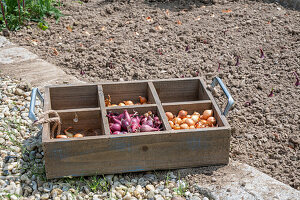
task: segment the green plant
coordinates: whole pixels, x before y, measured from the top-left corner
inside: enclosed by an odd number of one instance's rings
[[[100,189],[102,191],[108,192],[110,189],[110,185],[104,176],[103,175],[103,179],[95,175],[96,176],[91,177],[90,180],[86,180],[86,182],[87,184],[94,193]]]
[[[177,187],[173,189],[175,193],[176,191],[177,195],[184,196],[184,193],[188,190],[188,186],[186,182],[185,181],[180,179],[180,173],[178,173],[178,178],[179,180],[177,182]]]
[[[43,30],[46,30],[48,27],[44,19],[47,17],[53,16],[57,21],[62,15],[60,11],[56,6],[60,6],[60,1],[54,0],[0,0],[0,4],[1,8],[0,13],[0,30],[3,30],[5,28],[11,30],[17,30],[24,26],[29,21],[38,22],[38,26]]]

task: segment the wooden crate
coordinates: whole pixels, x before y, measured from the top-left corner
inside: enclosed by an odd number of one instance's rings
[[[45,88],[45,99],[44,110],[55,110],[59,113],[62,123],[62,129],[72,126],[77,131],[85,129],[93,129],[88,137],[80,138],[54,139],[50,132],[51,124],[44,124],[42,140],[43,144],[46,173],[47,178],[55,178],[67,176],[81,176],[97,174],[107,174],[178,168],[194,167],[223,164],[227,164],[229,160],[230,136],[230,127],[226,119],[221,113],[210,92],[206,90],[206,86],[202,78],[185,78],[181,79],[161,80],[94,84],[67,86],[49,86]],[[150,110],[156,112],[163,122],[163,130],[158,132],[140,133],[131,133],[123,135],[110,135],[108,121],[106,115],[108,111],[123,112],[126,108],[130,113],[134,110],[141,114]],[[166,110],[176,113],[182,109],[192,112],[196,111],[202,112],[206,109],[213,109],[215,117],[219,127],[188,130],[172,130],[165,115]],[[133,100],[141,96],[146,96],[150,104],[119,107],[105,107],[105,98],[109,94],[113,102],[119,102],[125,100]],[[73,121],[76,115],[79,122]]]

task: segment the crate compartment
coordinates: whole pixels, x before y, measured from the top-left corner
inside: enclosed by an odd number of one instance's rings
[[[124,101],[129,101],[127,100],[133,101],[134,104],[139,103],[139,96],[146,97],[148,101],[148,104],[155,104],[155,101],[152,94],[147,82],[142,82],[138,83],[128,83],[108,84],[103,84],[102,86],[105,100],[106,99],[108,99],[108,95],[110,95],[112,104],[118,104]]]
[[[68,111],[58,112],[59,115],[61,120],[62,125],[61,128],[61,134],[64,134],[64,130],[68,128],[69,127],[73,127],[68,131],[74,134],[79,133],[83,134],[85,138],[86,137],[91,136],[102,135],[104,134],[102,122],[102,117],[100,111],[100,109],[92,109],[94,110],[78,111],[73,110]],[[56,141],[56,133],[55,131],[55,135],[50,135],[50,138],[55,138]],[[51,131],[54,124],[54,123],[51,123],[50,128]]]
[[[171,102],[182,102],[189,101],[208,100],[209,98],[203,84],[205,84],[200,81],[201,80],[197,78],[195,79],[168,80],[158,81],[154,81],[153,83],[159,97],[159,98],[162,103]]]
[[[161,121],[162,121],[162,118],[161,113],[158,109],[157,106],[145,105],[141,105],[143,106],[131,106],[127,108],[119,107],[115,107],[107,108],[107,113],[111,113],[110,112],[119,114],[123,113],[125,109],[127,110],[129,114],[134,114],[136,111],[138,114],[138,116],[142,115],[147,112],[150,111],[154,114],[158,116]],[[161,130],[160,131],[162,131],[166,130],[166,127],[164,123],[162,122]],[[160,132],[158,131],[155,131],[153,132],[150,133],[155,133]],[[129,134],[138,134],[136,133],[126,133]],[[106,117],[107,122],[108,124],[108,117]]]
[[[94,108],[99,107],[98,96],[98,90],[97,85],[86,85],[82,86],[78,86],[56,87],[51,87],[49,88],[51,109],[54,110],[74,109],[83,108]]]
[[[204,110],[213,110],[213,118],[214,116],[217,122],[217,127],[221,127],[225,126],[223,120],[221,116],[220,118],[220,112],[216,109],[211,101],[206,101],[204,102],[187,103],[181,104],[167,103],[163,104],[164,113],[165,112],[170,112],[175,116],[177,116],[180,110],[184,110],[188,112],[188,115],[192,115],[195,112],[202,114]],[[197,131],[202,130],[198,128],[199,129],[191,129]]]

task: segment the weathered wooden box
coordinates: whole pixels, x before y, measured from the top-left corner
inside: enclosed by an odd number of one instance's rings
[[[81,176],[97,174],[107,174],[178,168],[194,167],[223,164],[227,164],[229,160],[230,136],[230,127],[225,117],[221,112],[211,94],[206,88],[204,81],[200,78],[184,78],[178,79],[108,83],[84,85],[64,86],[49,86],[45,88],[44,111],[54,110],[59,113],[62,123],[62,130],[70,126],[75,130],[90,129],[95,131],[89,136],[81,138],[55,139],[50,133],[51,124],[44,124],[42,138],[47,179],[68,176]],[[158,132],[140,133],[132,133],[121,135],[110,135],[108,121],[106,115],[108,111],[121,112],[125,109],[141,113],[150,110],[156,112],[163,122],[163,130]],[[216,120],[219,127],[182,130],[172,130],[165,115],[165,111],[170,111],[176,113],[182,109],[192,112],[196,111],[202,112],[206,109],[213,109]],[[118,102],[143,96],[147,97],[150,104],[127,106],[105,107],[105,97],[109,94],[114,102]],[[77,115],[78,123],[73,120]]]

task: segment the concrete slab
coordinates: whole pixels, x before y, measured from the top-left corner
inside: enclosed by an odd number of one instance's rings
[[[1,36],[0,37],[0,48],[6,47],[10,45],[14,45],[12,43],[8,41],[5,37]]]
[[[276,200],[293,200],[300,199],[300,191],[297,190],[285,184],[274,179],[266,174],[259,171],[255,168],[243,163],[233,161],[228,165],[220,168],[215,171],[212,176],[210,180],[204,181],[200,184],[195,185],[199,192],[213,199],[218,200],[238,200],[242,199],[253,200],[265,200],[269,199]]]
[[[83,83],[85,83],[81,81],[70,75],[67,75],[65,72],[54,65],[40,59],[36,59],[36,60],[29,61],[15,64],[4,65],[1,69],[2,72],[16,78],[21,79],[29,83],[34,86],[38,86],[42,90],[44,86],[49,85],[73,84]]]
[[[38,58],[38,56],[30,52],[24,48],[18,47],[11,47],[13,48],[8,48],[1,50],[0,51],[0,64],[10,64],[23,62],[28,60],[32,60]]]

